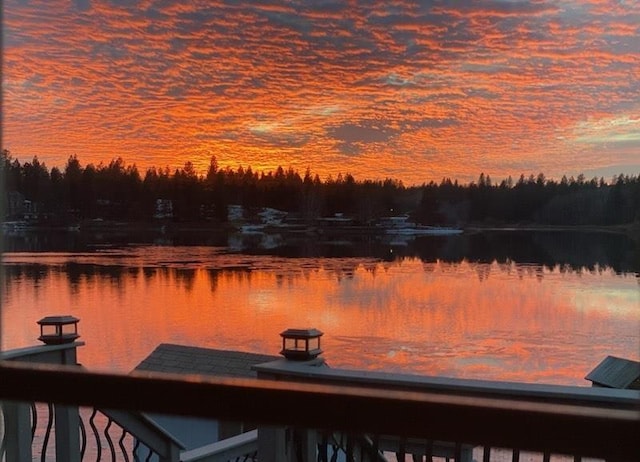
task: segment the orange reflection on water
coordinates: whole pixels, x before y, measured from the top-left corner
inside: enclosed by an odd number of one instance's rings
[[[113,276],[82,274],[71,283],[67,271],[52,268],[36,282],[23,276],[8,279],[2,315],[3,349],[33,344],[38,333],[35,321],[49,314],[71,314],[81,318],[79,329],[86,346],[79,351],[80,361],[87,367],[128,372],[162,341],[206,347],[277,354],[280,348],[280,332],[289,327],[316,327],[325,332],[323,347],[327,361],[334,367],[361,368],[475,378],[586,385],[583,377],[607,354],[637,359],[640,343],[640,295],[635,277],[615,275],[611,270],[579,275],[519,265],[422,263],[419,259],[388,263],[363,261],[298,261],[287,266],[279,261],[270,269],[212,269],[204,267],[132,267]]]

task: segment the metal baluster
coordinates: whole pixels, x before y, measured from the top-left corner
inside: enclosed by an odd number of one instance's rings
[[[402,461],[403,462],[405,461],[406,453],[406,439],[402,438],[399,443],[399,448],[397,453],[396,454],[398,461]]]
[[[48,407],[48,420],[43,442],[43,446],[41,454],[41,461],[44,462],[46,461],[46,453],[54,418],[53,417],[53,412],[54,412],[52,403],[47,403]]]
[[[81,440],[81,444],[80,459],[83,460],[85,455],[87,444],[87,438],[86,429],[83,421],[82,416],[79,416],[79,425]]]
[[[101,460],[102,448],[100,436],[98,429],[95,423],[95,418],[98,410],[94,409],[90,417],[89,422],[93,433],[96,440],[96,450],[97,452],[96,457],[96,461],[98,462]]]
[[[340,450],[340,446],[334,444],[333,446],[332,444],[333,451],[331,459],[331,462],[337,462],[338,458],[338,451]]]
[[[333,444],[333,452],[331,460],[331,462],[337,462],[338,456],[339,451],[342,450],[346,455],[346,452],[344,448],[344,434],[340,432],[340,441],[336,441],[335,434],[333,434],[333,437],[335,444]]]
[[[484,446],[483,451],[483,462],[490,462],[491,458],[491,447],[489,446]]]
[[[376,435],[371,438],[372,442],[371,446],[372,456],[372,460],[377,461],[381,460],[380,459],[379,441],[379,437],[380,436]]]
[[[121,450],[124,457],[124,460],[127,462],[130,460],[125,447],[124,442],[125,438],[127,434],[127,432],[123,427],[122,432],[122,434],[118,442],[118,444]]]
[[[116,458],[115,447],[112,440],[110,433],[109,435],[109,430],[113,422],[110,418],[108,418],[107,423],[103,432],[105,436],[107,442],[111,453],[112,462],[116,462]]]
[[[34,440],[36,430],[38,417],[37,413],[36,404],[37,403],[33,402],[30,407],[31,411],[31,438],[33,442],[33,438]]]
[[[518,449],[514,449],[512,455],[512,462],[519,462],[520,450]]]
[[[355,462],[353,455],[354,450],[353,439],[352,434],[351,436],[350,434],[346,436],[347,440],[346,445],[346,460],[349,462]]]
[[[148,455],[145,460],[145,462],[151,462],[151,460],[153,453],[151,449],[152,448],[147,447],[148,451]]]
[[[550,462],[550,458],[551,454],[548,452],[544,452],[543,457],[543,462]]]
[[[432,462],[433,460],[433,442],[432,440],[428,440],[426,441],[425,450],[425,456],[426,462]]]
[[[138,450],[140,446],[140,440],[136,439],[135,442],[133,449],[133,453],[134,461],[136,462],[140,462],[139,458],[138,457]]]
[[[322,432],[321,440],[318,445],[318,451],[317,462],[328,462],[328,436],[326,432]]]

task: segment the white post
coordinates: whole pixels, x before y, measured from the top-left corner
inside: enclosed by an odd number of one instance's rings
[[[60,461],[81,462],[80,453],[79,415],[78,406],[67,406],[55,405],[55,429],[56,451],[56,460]]]
[[[30,406],[24,403],[4,401],[3,408],[6,449],[6,460],[20,462],[32,462],[31,411]]]
[[[299,436],[302,452],[303,461],[308,462],[315,462],[317,459],[317,450],[318,438],[317,431],[310,429],[301,429],[297,432]]]
[[[286,440],[286,432],[284,428],[280,427],[264,426],[260,426],[258,429],[258,455],[261,462],[279,462],[288,460],[287,457],[287,450],[291,451],[291,447],[287,448]]]

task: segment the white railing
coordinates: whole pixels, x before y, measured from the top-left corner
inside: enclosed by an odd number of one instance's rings
[[[640,447],[636,441],[640,430],[640,392],[577,387],[560,387],[434,378],[329,369],[282,361],[258,366],[259,379],[235,379],[206,376],[185,376],[147,373],[126,375],[95,373],[67,365],[42,365],[33,350],[23,350],[30,363],[19,361],[20,355],[4,353],[0,366],[0,401],[3,399],[0,454],[7,461],[32,460],[35,415],[31,403],[57,403],[47,407],[54,418],[56,460],[79,460],[83,452],[79,408],[101,409],[108,425],[117,424],[120,430],[102,429],[102,435],[117,435],[107,440],[103,456],[108,460],[133,460],[137,454],[131,445],[141,441],[161,461],[216,461],[255,459],[257,452],[260,461],[329,461],[339,454],[339,460],[383,461],[390,453],[393,458],[419,460],[439,457],[461,461],[502,459],[518,460],[521,453],[534,450],[543,462],[558,454],[574,459],[588,457],[615,461],[640,460]],[[195,450],[185,451],[180,443],[145,417],[145,412],[257,423],[259,430]],[[62,357],[64,364],[73,364],[75,349],[42,347],[45,358]],[[89,431],[96,433],[98,428],[84,429],[86,442]],[[123,450],[125,434],[130,444]],[[50,428],[51,418],[41,420]]]
[[[571,396],[559,397],[552,402],[514,395],[510,397],[489,396],[471,392],[464,395],[444,392],[431,392],[330,384],[300,383],[259,379],[236,379],[196,376],[133,374],[129,375],[99,374],[71,368],[5,363],[0,365],[0,397],[5,400],[40,401],[102,408],[186,415],[224,420],[241,420],[259,424],[260,440],[263,428],[276,428],[273,447],[285,450],[290,429],[317,429],[353,435],[358,438],[368,434],[374,443],[378,435],[392,435],[397,438],[452,442],[459,448],[468,445],[495,448],[515,448],[514,452],[535,451],[544,454],[564,454],[573,457],[592,457],[611,460],[640,460],[637,438],[640,428],[640,392],[615,390],[615,400],[603,391],[599,397],[590,401]],[[310,460],[318,451],[313,431],[303,431],[299,451],[288,450],[290,460]],[[261,462],[269,459],[260,441],[258,449]]]

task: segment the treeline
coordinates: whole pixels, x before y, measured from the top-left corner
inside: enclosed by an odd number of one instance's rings
[[[465,223],[499,224],[536,224],[566,226],[579,225],[616,225],[640,222],[640,176],[618,174],[609,182],[596,178],[588,180],[581,174],[576,178],[563,176],[559,181],[547,178],[541,173],[536,176],[520,176],[516,182],[510,177],[497,184],[492,183],[490,177],[480,173],[478,181],[464,186],[446,179],[438,184],[432,182],[422,187],[423,194],[418,213],[422,222],[453,222],[460,220]]]
[[[4,150],[0,164],[5,184],[5,215],[11,220],[12,200],[22,196],[42,213],[53,215],[64,221],[75,219],[152,220],[157,211],[157,199],[171,201],[173,220],[226,222],[229,204],[242,205],[248,214],[262,207],[270,207],[289,212],[307,220],[341,213],[364,225],[382,216],[409,214],[419,223],[460,225],[471,223],[493,224],[522,223],[562,225],[600,225],[625,224],[640,221],[640,177],[619,175],[609,182],[601,178],[586,180],[583,175],[558,181],[546,179],[544,175],[521,177],[515,182],[510,178],[495,184],[482,173],[477,181],[464,185],[448,179],[419,186],[405,187],[400,181],[389,179],[380,181],[366,180],[361,181],[348,174],[322,180],[308,169],[304,174],[280,167],[274,172],[254,172],[251,167],[221,168],[213,156],[206,175],[198,175],[192,163],[171,171],[167,168],[150,168],[142,176],[135,165],[127,165],[121,157],[105,164],[83,166],[77,156],[71,156],[62,170],[56,167],[49,169],[35,157],[31,162],[21,163]]]

